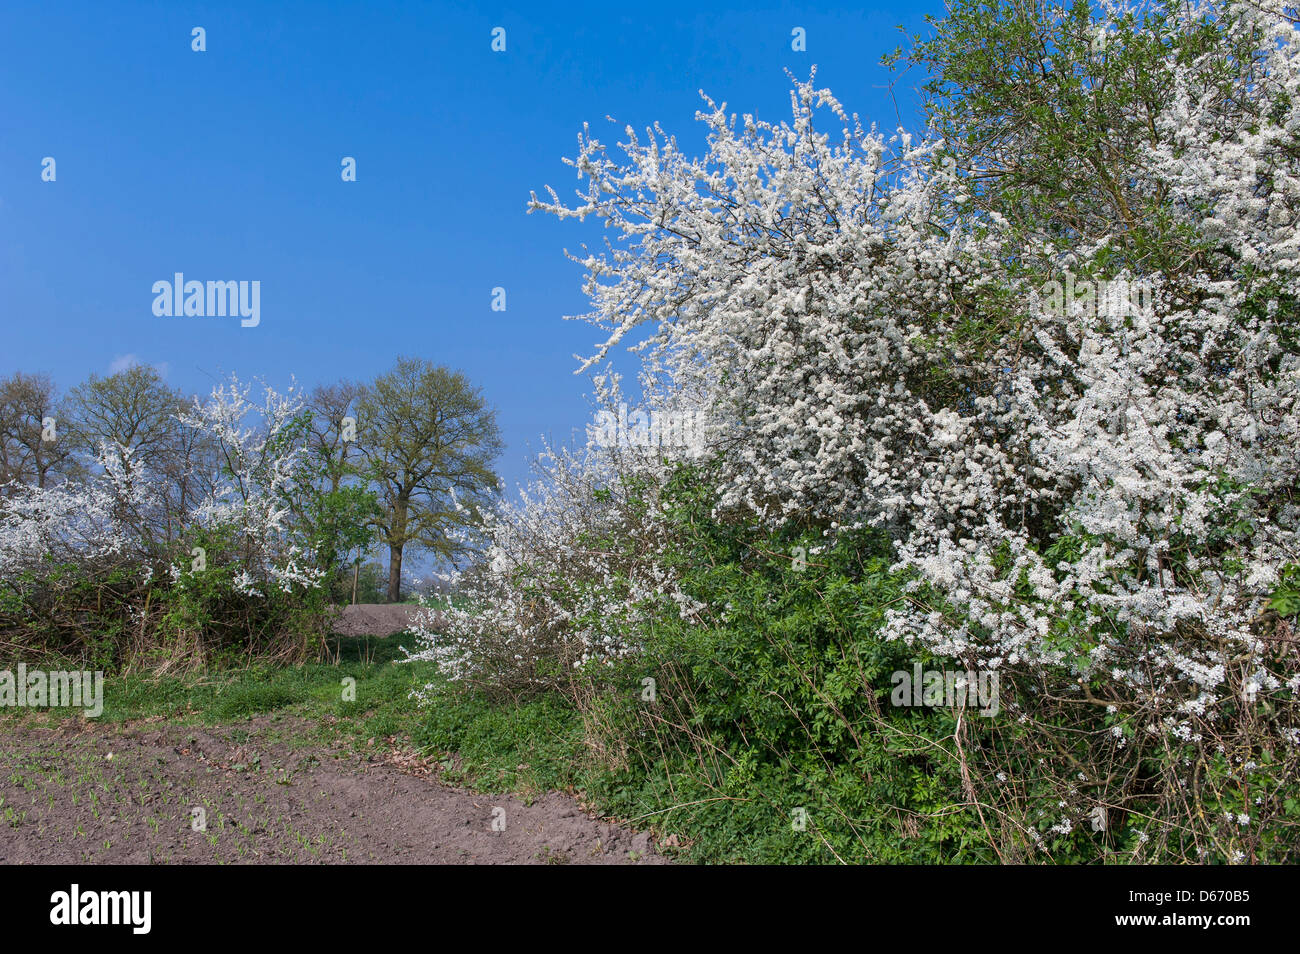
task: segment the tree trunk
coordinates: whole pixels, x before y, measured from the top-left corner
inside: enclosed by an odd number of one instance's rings
[[[393,514],[392,531],[389,536],[390,555],[389,576],[387,599],[390,604],[400,602],[402,558],[407,524],[408,500],[404,491],[396,500]]]
[[[400,602],[402,554],[402,547],[398,545],[390,545],[390,554],[389,577],[387,595],[388,602],[393,603]]]

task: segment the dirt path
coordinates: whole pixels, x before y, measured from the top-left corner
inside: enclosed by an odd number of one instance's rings
[[[422,609],[418,605],[404,604],[357,604],[343,607],[340,615],[335,621],[332,627],[335,633],[345,636],[371,636],[386,637],[403,631],[414,622],[415,616]]]
[[[212,728],[137,723],[130,726],[80,722],[53,729],[9,723],[0,737],[0,863],[665,863],[652,849],[648,834],[636,834],[585,815],[570,796],[552,792],[528,804],[516,798],[485,796],[440,784],[430,766],[377,745],[375,757],[346,756],[294,743],[296,716],[268,716],[261,720]]]

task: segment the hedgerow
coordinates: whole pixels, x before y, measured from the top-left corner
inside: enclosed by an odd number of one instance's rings
[[[655,785],[665,811],[724,826],[757,852],[843,860],[897,858],[900,831],[918,847],[911,860],[1285,862],[1297,858],[1295,783],[1300,776],[1300,656],[1295,635],[1300,463],[1300,39],[1293,11],[1276,2],[1028,7],[961,2],[901,59],[929,70],[927,129],[919,136],[868,129],[812,80],[794,84],[789,122],[768,123],[706,100],[707,153],[692,159],[658,126],[642,137],[629,128],[616,152],[585,128],[573,166],[584,186],[570,206],[553,193],[531,207],[565,218],[595,216],[616,234],[607,252],[584,255],[592,322],[607,335],[588,368],[625,342],[639,350],[647,417],[688,408],[708,425],[689,452],[650,438],[553,457],[532,496],[488,519],[489,560],[461,585],[475,611],[453,614],[444,633],[418,626],[423,652],[465,683],[511,693],[565,691],[587,712],[593,753]],[[998,706],[914,707],[880,702],[895,673],[916,665],[997,678]],[[596,379],[606,409],[621,403],[616,377]],[[636,674],[655,681],[653,703],[636,694]]]
[[[320,570],[310,557],[311,542],[288,518],[292,497],[306,479],[301,436],[304,423],[299,399],[267,389],[261,405],[250,401],[250,388],[232,380],[183,415],[180,422],[213,447],[223,465],[207,494],[195,502],[174,534],[156,533],[165,505],[166,483],[124,447],[102,446],[98,469],[50,486],[11,483],[0,497],[0,634],[8,655],[24,659],[70,659],[110,671],[147,668],[157,672],[253,661],[300,661],[319,647],[328,610]]]

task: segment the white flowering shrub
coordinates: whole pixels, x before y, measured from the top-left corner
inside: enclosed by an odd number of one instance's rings
[[[50,565],[78,560],[131,562],[143,560],[148,554],[127,529],[129,518],[155,504],[152,483],[140,475],[127,450],[104,447],[99,459],[101,471],[97,479],[80,484],[65,483],[47,487],[13,482],[0,501],[0,578],[12,580]]]
[[[130,665],[152,656],[165,664],[196,666],[232,650],[262,655],[297,655],[317,633],[324,608],[318,594],[321,575],[287,517],[291,498],[301,477],[303,424],[298,397],[266,388],[260,403],[252,401],[252,388],[233,379],[181,416],[181,422],[216,447],[222,466],[209,494],[192,508],[180,537],[170,541],[149,535],[150,515],[166,503],[167,485],[123,447],[104,447],[96,470],[53,486],[12,485],[0,499],[0,577],[4,582],[0,623],[12,644],[34,650],[94,656],[106,666]]]
[[[282,395],[267,386],[258,405],[250,399],[252,388],[233,380],[213,391],[210,399],[180,417],[183,423],[210,437],[223,464],[215,489],[192,512],[193,525],[209,532],[232,532],[242,547],[239,585],[251,592],[257,587],[274,588],[286,593],[318,587],[324,572],[308,561],[291,522],[291,499],[305,479],[303,438],[306,426],[301,397],[294,389]]]
[[[637,636],[662,599],[679,597],[672,576],[656,557],[664,550],[664,525],[653,517],[665,468],[640,449],[589,447],[582,451],[551,450],[538,461],[538,479],[514,502],[504,502],[488,514],[482,531],[485,541],[482,561],[454,580],[459,599],[446,608],[424,608],[411,629],[417,648],[412,658],[436,660],[451,677],[484,688],[517,694],[570,686],[583,664],[599,667],[638,651]]]
[[[1233,861],[1295,857],[1300,767],[1300,659],[1295,642],[1300,333],[1300,56],[1294,13],[1274,2],[1030,10],[959,3],[912,59],[931,70],[929,136],[886,135],[865,127],[812,81],[795,84],[790,121],[770,124],[706,100],[707,154],[691,159],[658,127],[610,148],[584,129],[573,165],[584,185],[574,203],[534,199],[532,208],[565,217],[597,217],[616,234],[606,253],[583,256],[593,321],[607,336],[588,364],[629,343],[643,353],[643,375],[701,403],[713,423],[705,457],[716,464],[711,520],[757,520],[765,532],[810,525],[831,541],[869,528],[888,533],[905,592],[882,615],[877,638],[1006,678],[1003,741],[956,736],[965,803],[1002,857],[1124,851],[1126,857]],[[454,618],[441,646],[454,672],[485,638],[503,640],[498,659],[529,672],[637,651],[649,636],[641,613],[670,601],[699,610],[667,568],[675,542],[657,516],[674,502],[654,493],[636,513],[608,489],[644,477],[644,467],[588,476],[587,464],[564,463],[539,492],[491,526],[490,586],[475,591],[475,613]],[[1082,833],[1099,807],[1123,822]]]

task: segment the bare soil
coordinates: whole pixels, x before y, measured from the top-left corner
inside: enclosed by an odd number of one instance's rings
[[[413,623],[421,607],[409,604],[357,604],[343,607],[340,615],[333,624],[335,634],[352,637],[363,636],[386,637],[403,631]]]
[[[345,755],[300,742],[310,728],[300,717],[274,713],[249,722],[217,727],[179,726],[149,721],[127,725],[78,721],[50,728],[9,721],[0,737],[0,863],[308,863],[484,863],[665,863],[649,837],[586,815],[572,797],[551,791],[529,803],[511,796],[490,797],[440,783],[437,766],[375,740],[373,755]]]

